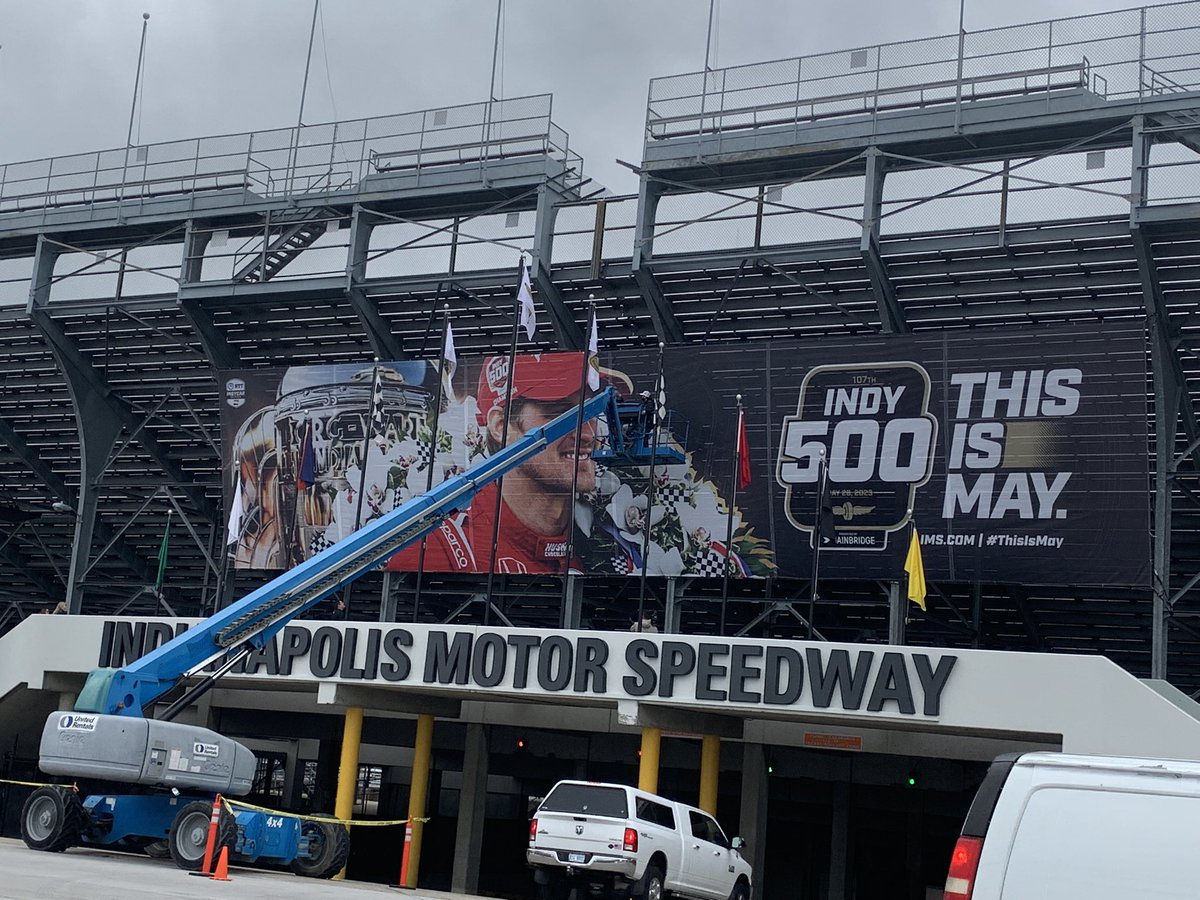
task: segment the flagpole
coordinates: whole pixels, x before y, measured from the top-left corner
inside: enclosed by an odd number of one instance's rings
[[[643,628],[645,596],[647,577],[651,522],[655,493],[655,469],[659,437],[658,418],[659,402],[662,392],[665,343],[659,342],[659,350],[658,369],[654,385],[653,402],[650,408],[647,425],[651,430],[652,439],[647,494],[647,507],[643,526],[642,561],[636,625],[639,633]]]
[[[450,326],[450,308],[448,302],[444,306],[444,321],[438,367],[437,389],[435,398],[430,451],[429,467],[427,476],[426,493],[430,492],[433,486],[440,419],[440,413],[443,397],[443,382],[446,377],[446,349],[448,345]],[[419,608],[428,534],[422,537],[419,551],[414,596],[413,621],[418,621]]]
[[[240,469],[240,463],[238,465],[232,490],[225,542],[225,551],[222,555],[223,563],[218,579],[218,584],[212,612],[215,613],[223,607],[226,594],[231,592],[236,574],[236,558],[241,536],[243,512],[241,501],[242,487]],[[233,540],[228,539],[233,535]]]
[[[304,461],[304,455],[310,424],[306,419],[304,426],[301,430],[299,450],[293,470],[293,513],[291,518],[290,529],[285,539],[285,551],[291,567],[303,561],[303,549],[298,540],[298,512],[300,504],[301,490],[299,486],[301,469]]]
[[[504,415],[500,445],[506,447],[509,428],[512,395],[515,376],[515,361],[522,309],[521,290],[524,280],[525,266],[523,253],[520,259],[518,271],[518,290],[514,301],[513,324],[510,344],[508,374],[505,392]],[[503,485],[503,474],[496,481],[497,487],[493,523],[483,624],[489,625],[492,598],[502,505]]]
[[[584,350],[580,381],[578,413],[575,434],[574,452],[575,464],[572,474],[572,481],[568,512],[567,538],[564,570],[563,593],[562,601],[565,607],[570,586],[570,564],[574,548],[575,520],[575,506],[578,489],[578,475],[579,459],[582,442],[582,429],[584,425],[584,403],[588,387],[591,359],[590,336],[596,327],[595,295],[589,295],[590,322],[589,329],[589,346]]]
[[[731,565],[734,557],[732,546],[734,510],[736,506],[741,460],[741,455],[746,449],[741,446],[744,411],[742,405],[742,395],[736,395],[737,410],[737,424],[735,434],[735,451],[731,468],[730,499],[728,506],[727,527],[725,546],[725,558],[724,562],[719,635],[724,636],[726,628],[726,616]]]
[[[813,560],[809,606],[808,627],[808,634],[809,640],[814,639],[815,631],[815,610],[818,593],[819,569],[819,563],[821,543],[821,523],[824,496],[828,474],[824,448],[821,448],[818,462],[818,473],[813,536]]]
[[[360,464],[360,474],[355,518],[354,531],[361,529],[361,514],[367,474],[369,451],[374,421],[377,414],[377,395],[380,391],[379,385],[380,371],[379,358],[375,357],[372,369],[371,391],[367,417],[364,423],[364,434]],[[349,619],[350,596],[352,585],[347,583],[344,592],[342,618]]]

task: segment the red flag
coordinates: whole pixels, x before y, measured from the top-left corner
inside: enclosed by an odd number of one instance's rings
[[[751,473],[749,453],[744,417],[744,412],[739,411],[738,431],[736,448],[738,467],[738,486],[740,491],[745,489],[751,484]]]

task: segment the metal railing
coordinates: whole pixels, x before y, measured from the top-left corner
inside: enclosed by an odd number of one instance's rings
[[[789,59],[658,78],[651,80],[646,121],[646,143],[668,138],[777,125],[799,125],[830,116],[876,114],[894,109],[969,102],[988,97],[1085,89],[1109,100],[1200,90],[1200,1],[1183,2],[858,48]]]
[[[541,155],[560,164],[563,186],[570,190],[582,181],[583,158],[569,148],[569,135],[551,121],[552,95],[546,94],[412,112],[397,115],[144,145],[0,165],[0,213],[115,202],[143,204],[156,199],[220,192],[233,204],[292,196],[352,191],[369,176],[403,172],[419,179],[431,171],[453,166],[477,166],[481,180],[515,157]]]

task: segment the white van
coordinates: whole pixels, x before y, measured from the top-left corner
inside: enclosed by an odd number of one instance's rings
[[[1000,757],[993,764],[976,795],[955,848],[945,888],[944,900],[1070,900],[1194,900],[1200,896],[1200,762],[1074,755],[1038,752]]]

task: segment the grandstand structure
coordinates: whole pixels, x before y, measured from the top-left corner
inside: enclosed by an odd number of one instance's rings
[[[1080,322],[1144,324],[1151,379],[1147,386],[1152,590],[935,583],[927,611],[907,621],[891,583],[841,581],[825,585],[811,625],[825,639],[1105,654],[1130,671],[1200,694],[1200,434],[1195,411],[1200,342],[1200,6],[1191,1],[654,79],[650,87],[637,195],[615,196],[588,179],[547,94],[361,120],[123,148],[0,166],[0,632],[65,598],[70,613],[202,615],[269,576],[230,570],[223,545],[231,485],[221,483],[218,380],[225,369],[437,357],[441,308],[449,303],[461,356],[506,351],[519,253],[526,250],[546,326],[524,350],[583,349],[589,298],[596,298],[601,346],[694,345],[958,329],[990,330]],[[497,609],[517,626],[628,628],[639,579],[501,577],[495,580]],[[352,618],[471,622],[481,614],[485,577],[426,575],[419,610],[413,610],[411,578],[374,574],[354,586]],[[797,578],[733,582],[726,612],[729,633],[808,637],[808,583]],[[721,620],[720,580],[649,579],[647,600],[667,630],[714,634]],[[171,533],[164,584],[155,586],[164,529]]]

